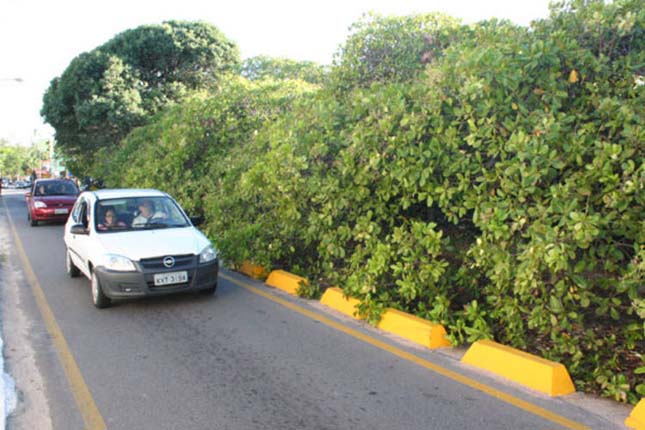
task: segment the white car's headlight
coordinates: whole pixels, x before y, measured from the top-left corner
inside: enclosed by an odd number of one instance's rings
[[[34,207],[37,208],[46,208],[47,206],[45,202],[41,201],[35,201],[34,203]]]
[[[210,262],[216,259],[217,257],[217,252],[213,246],[209,245],[200,253],[199,260],[200,263],[205,263]]]
[[[104,256],[104,267],[109,270],[118,271],[136,271],[135,267],[131,260],[125,257],[118,255],[112,254],[108,254]]]

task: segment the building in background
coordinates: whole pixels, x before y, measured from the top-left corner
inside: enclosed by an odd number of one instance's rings
[[[62,159],[56,156],[54,149],[54,140],[47,140],[48,151],[46,155],[49,158],[40,159],[40,165],[34,169],[35,172],[38,178],[66,177],[67,179],[70,175],[66,168]]]

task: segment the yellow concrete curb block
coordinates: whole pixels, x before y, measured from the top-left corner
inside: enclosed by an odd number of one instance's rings
[[[266,284],[282,290],[288,293],[293,295],[297,295],[297,290],[299,287],[301,282],[308,286],[308,282],[306,279],[291,273],[281,270],[273,270],[269,275],[266,281]]]
[[[267,274],[267,270],[263,267],[259,265],[254,264],[249,261],[244,261],[239,269],[240,272],[252,278],[257,279],[261,279],[265,278]]]
[[[388,310],[383,314],[382,318],[377,327],[383,330],[400,336],[418,344],[431,348],[437,348],[450,346],[450,342],[446,339],[446,331],[442,324],[436,324],[415,316],[389,307]]]
[[[346,298],[342,290],[336,287],[332,287],[326,289],[320,301],[321,303],[353,318],[358,318],[357,316],[359,301],[350,297]]]
[[[636,406],[631,413],[629,417],[626,418],[624,423],[628,427],[638,430],[645,430],[645,398],[642,398]]]
[[[390,308],[383,315],[381,320],[377,326],[380,329],[395,334],[419,344],[431,348],[437,348],[451,345],[446,338],[446,330],[441,324],[435,324],[412,315]],[[358,320],[362,318],[357,314],[360,301],[350,297],[345,297],[343,292],[340,288],[334,287],[326,290],[321,299],[321,303]]]
[[[487,370],[538,391],[554,396],[569,394],[576,391],[566,368],[561,364],[488,340],[481,340],[474,343],[468,350],[461,361],[468,364]]]

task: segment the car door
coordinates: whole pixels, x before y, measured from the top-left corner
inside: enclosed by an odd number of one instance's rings
[[[89,270],[89,255],[91,236],[91,226],[90,222],[91,216],[91,204],[87,198],[81,198],[73,211],[72,216],[73,222],[66,225],[70,229],[67,233],[69,238],[68,246],[72,260],[77,267],[89,278],[91,277]],[[74,234],[71,231],[71,227],[79,224],[83,224],[85,233],[83,234]]]

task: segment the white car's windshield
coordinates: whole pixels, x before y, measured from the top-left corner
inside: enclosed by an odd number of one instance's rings
[[[171,198],[163,197],[148,197],[124,198],[101,200],[96,203],[95,214],[96,229],[98,233],[134,230],[186,227],[191,225],[183,212]]]

